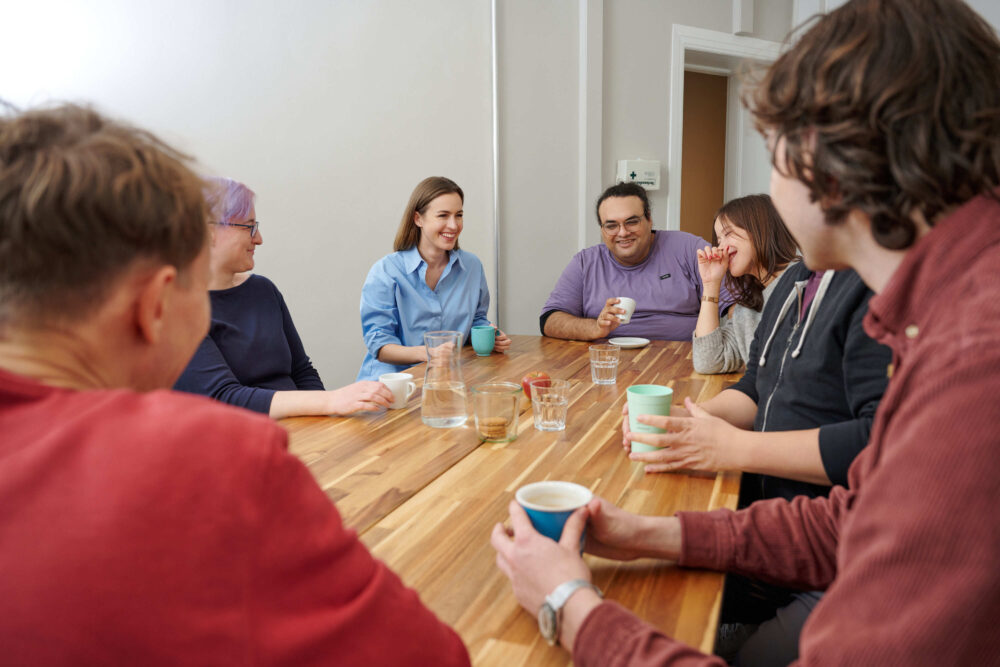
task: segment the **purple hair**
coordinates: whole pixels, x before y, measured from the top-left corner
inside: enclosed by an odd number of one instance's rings
[[[234,220],[243,220],[248,216],[255,203],[255,193],[242,183],[230,178],[222,177],[211,177],[205,179],[204,194],[215,222],[230,222]]]

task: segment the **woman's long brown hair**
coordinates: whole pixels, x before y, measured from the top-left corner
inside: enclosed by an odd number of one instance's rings
[[[721,219],[723,225],[730,225],[746,231],[754,254],[753,261],[754,271],[739,277],[727,273],[724,284],[738,304],[756,311],[761,311],[764,303],[763,292],[767,283],[798,256],[797,245],[774,206],[769,195],[757,194],[734,199],[722,206],[715,215],[716,220]],[[717,235],[713,226],[713,245],[718,245]]]

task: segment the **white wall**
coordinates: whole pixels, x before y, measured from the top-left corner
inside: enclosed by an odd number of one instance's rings
[[[538,318],[544,301],[566,263],[580,247],[601,242],[592,206],[602,188],[614,182],[616,160],[641,157],[668,162],[669,138],[671,30],[674,23],[730,32],[732,23],[731,0],[618,0],[601,2],[592,0],[501,0],[498,26],[501,124],[501,310],[504,328],[513,333],[538,333]],[[790,27],[791,0],[778,0],[755,11],[755,21],[769,39],[782,39]],[[668,192],[665,188],[651,193],[654,227],[665,228]],[[581,35],[587,36],[586,46],[601,50],[599,58],[580,53]],[[600,156],[600,164],[580,164],[581,154]],[[587,170],[597,168],[599,186],[590,187]],[[587,124],[600,118],[600,131],[593,138]],[[596,96],[580,87],[599,86]],[[596,62],[602,67],[599,74],[588,70]]]
[[[671,60],[671,30],[674,23],[727,32],[731,29],[731,2],[727,0],[704,0],[700,2],[661,2],[646,0],[616,0],[605,3],[605,21],[604,102],[603,176],[606,185],[614,183],[616,160],[641,157],[667,163],[669,146],[669,67]],[[667,217],[667,188],[650,193],[654,228],[665,228]],[[600,241],[595,220],[590,235],[593,244]],[[666,172],[661,174],[661,183],[666,184]]]
[[[0,96],[18,105],[64,99],[94,102],[101,110],[147,127],[200,159],[204,172],[241,179],[258,193],[257,211],[265,243],[257,254],[257,271],[273,279],[284,294],[307,349],[329,387],[352,382],[363,356],[358,304],[361,285],[372,262],[388,252],[405,203],[416,182],[429,175],[447,175],[466,190],[466,225],[461,244],[483,259],[489,281],[493,279],[490,0],[383,0],[273,3],[268,0],[210,0],[145,3],[122,0],[34,0],[30,3],[7,3],[0,49]]]
[[[578,152],[578,56],[579,20],[577,0],[504,0],[498,3],[500,133],[501,289],[501,325],[510,333],[539,334],[538,317],[542,306],[562,269],[577,250],[578,209],[577,204]]]

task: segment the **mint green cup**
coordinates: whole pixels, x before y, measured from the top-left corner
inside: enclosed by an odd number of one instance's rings
[[[634,385],[627,388],[627,401],[629,409],[629,429],[633,434],[650,433],[664,433],[665,430],[638,422],[637,417],[641,415],[648,415],[669,416],[673,392],[671,388],[659,385]],[[633,437],[631,447],[631,452],[647,452],[656,451],[662,448],[641,441]]]

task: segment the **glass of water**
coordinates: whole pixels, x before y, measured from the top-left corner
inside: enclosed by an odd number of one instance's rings
[[[620,350],[619,346],[608,344],[598,344],[589,347],[592,380],[595,384],[604,385],[616,384],[617,370],[619,363]]]
[[[569,380],[545,379],[537,379],[530,382],[535,429],[542,431],[560,431],[565,430],[568,409],[570,384]]]

